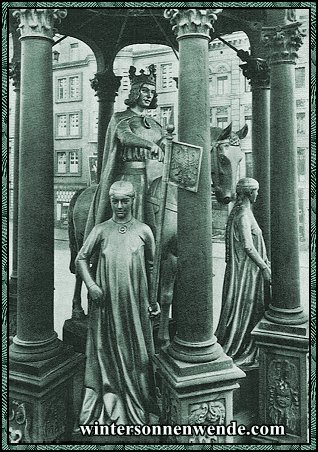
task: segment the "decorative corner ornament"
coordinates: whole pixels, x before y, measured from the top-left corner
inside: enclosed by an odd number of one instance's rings
[[[22,8],[13,12],[13,17],[17,18],[20,22],[18,29],[20,31],[21,37],[28,37],[33,36],[44,37],[52,39],[56,31],[54,28],[54,21],[61,22],[67,15],[66,9],[46,9],[28,8],[22,9]]]
[[[217,16],[223,9],[165,9],[164,14],[165,19],[169,19],[172,26],[172,29],[177,36],[177,38],[187,34],[196,34],[200,33],[208,36],[211,29],[213,30],[213,23],[217,20]]]
[[[172,144],[171,160],[169,176],[169,182],[178,187],[189,191],[196,192],[198,191],[199,178],[200,174],[203,148],[180,142],[173,141]]]

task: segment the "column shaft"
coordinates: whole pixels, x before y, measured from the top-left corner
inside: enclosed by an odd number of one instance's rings
[[[270,256],[270,219],[271,215],[270,204],[270,90],[262,87],[252,87],[252,141],[253,163],[253,176],[259,183],[260,189],[257,201],[254,206],[254,214],[262,231],[266,246],[268,256]]]
[[[19,178],[19,218],[18,261],[19,275],[18,300],[17,337],[23,341],[31,341],[46,340],[54,335],[53,322],[54,264],[54,216],[53,209],[54,203],[53,180],[53,113],[51,40],[44,38],[22,38],[21,98],[20,123],[20,155]]]
[[[104,149],[105,145],[105,138],[108,125],[113,113],[114,109],[114,101],[110,101],[100,100],[99,103],[99,113],[98,132],[97,155],[97,182],[99,182],[104,158],[108,158],[104,151],[108,152],[109,151]]]
[[[211,163],[209,145],[209,133],[208,42],[206,38],[186,36],[180,39],[180,64],[179,87],[179,141],[203,147],[203,153],[198,192],[194,193],[181,189],[178,190],[178,282],[177,291],[178,297],[176,310],[177,334],[180,339],[189,342],[195,342],[210,341],[213,335],[212,316],[212,216],[210,188],[211,184]]]
[[[295,75],[294,66],[289,64],[274,65],[271,69],[271,193],[271,200],[272,222],[271,226],[272,246],[272,280],[273,302],[275,306],[282,308],[296,308],[300,306],[299,256],[298,236],[299,232],[298,219],[297,165],[296,157],[296,124],[295,101]]]

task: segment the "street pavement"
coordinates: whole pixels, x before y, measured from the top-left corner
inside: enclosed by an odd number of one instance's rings
[[[54,282],[54,318],[55,330],[61,340],[62,338],[62,331],[64,322],[71,317],[73,292],[75,284],[75,277],[69,270],[70,255],[67,229],[61,229],[55,228],[54,241],[55,252],[54,263],[54,271],[55,275]],[[220,242],[214,242],[212,246],[213,262],[213,310],[214,326],[216,327],[218,320],[220,311],[222,296],[222,289],[225,266],[225,261],[224,257],[225,251],[224,243]],[[308,251],[300,251],[300,272],[301,298],[305,311],[308,312],[309,304],[309,256]],[[83,307],[87,314],[87,291],[83,283],[82,293]],[[12,261],[11,257],[12,249],[9,245],[9,270],[11,275],[12,267],[11,269]],[[9,224],[9,240],[11,237],[12,223]]]

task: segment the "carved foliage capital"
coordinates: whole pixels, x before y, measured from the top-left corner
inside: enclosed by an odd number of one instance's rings
[[[172,26],[172,29],[178,37],[180,37],[186,34],[204,34],[209,36],[210,31],[213,27],[214,22],[217,20],[217,16],[223,9],[166,9],[164,13],[164,18],[169,19]]]
[[[115,76],[112,71],[106,71],[102,72],[96,73],[93,79],[90,79],[91,87],[95,90],[95,94],[98,98],[99,101],[105,101],[114,102],[115,98],[118,94],[119,87],[120,87],[122,76]]]
[[[13,61],[9,63],[9,77],[12,79],[13,85],[16,89],[19,89],[20,85],[21,67],[21,63],[16,61],[17,62],[13,62]]]
[[[270,70],[266,60],[259,58],[250,58],[248,61],[240,65],[244,76],[245,77],[250,80],[251,87],[261,87],[268,88],[270,83]]]
[[[280,27],[265,27],[263,30],[262,39],[264,46],[269,49],[270,64],[287,63],[295,63],[298,56],[297,52],[303,43],[304,33],[300,28],[300,23],[296,22]]]
[[[46,9],[38,8],[30,9],[32,8],[22,9],[22,8],[13,12],[13,16],[19,20],[19,26],[18,28],[22,37],[44,37],[52,39],[56,31],[54,28],[54,23],[55,21],[59,23],[62,19],[66,17],[67,13],[66,9]]]

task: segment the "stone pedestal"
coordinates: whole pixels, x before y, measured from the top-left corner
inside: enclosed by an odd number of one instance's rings
[[[166,350],[162,350],[160,354],[153,359],[158,372],[163,382],[162,387],[162,417],[160,421],[160,425],[202,425],[206,426],[229,425],[233,418],[233,391],[239,387],[237,380],[245,376],[243,371],[233,365],[232,359],[225,355],[221,358],[209,363],[194,364],[182,362],[171,357]],[[233,443],[234,436],[198,435],[189,436],[176,436],[169,439],[173,444],[180,443],[194,444]]]
[[[8,417],[9,442],[22,444],[33,443],[64,443],[72,440],[72,431],[74,426],[77,408],[73,403],[77,390],[73,383],[82,369],[84,359],[83,355],[75,354],[71,347],[63,347],[60,354],[52,358],[37,362],[22,363],[12,360],[10,362],[10,391]]]
[[[285,429],[285,436],[255,437],[256,442],[281,443],[308,443],[309,412],[308,408],[309,376],[308,349],[309,341],[307,325],[299,326],[278,325],[267,320],[262,320],[252,332],[260,351],[260,369],[261,367],[259,386],[259,425],[283,425]]]

